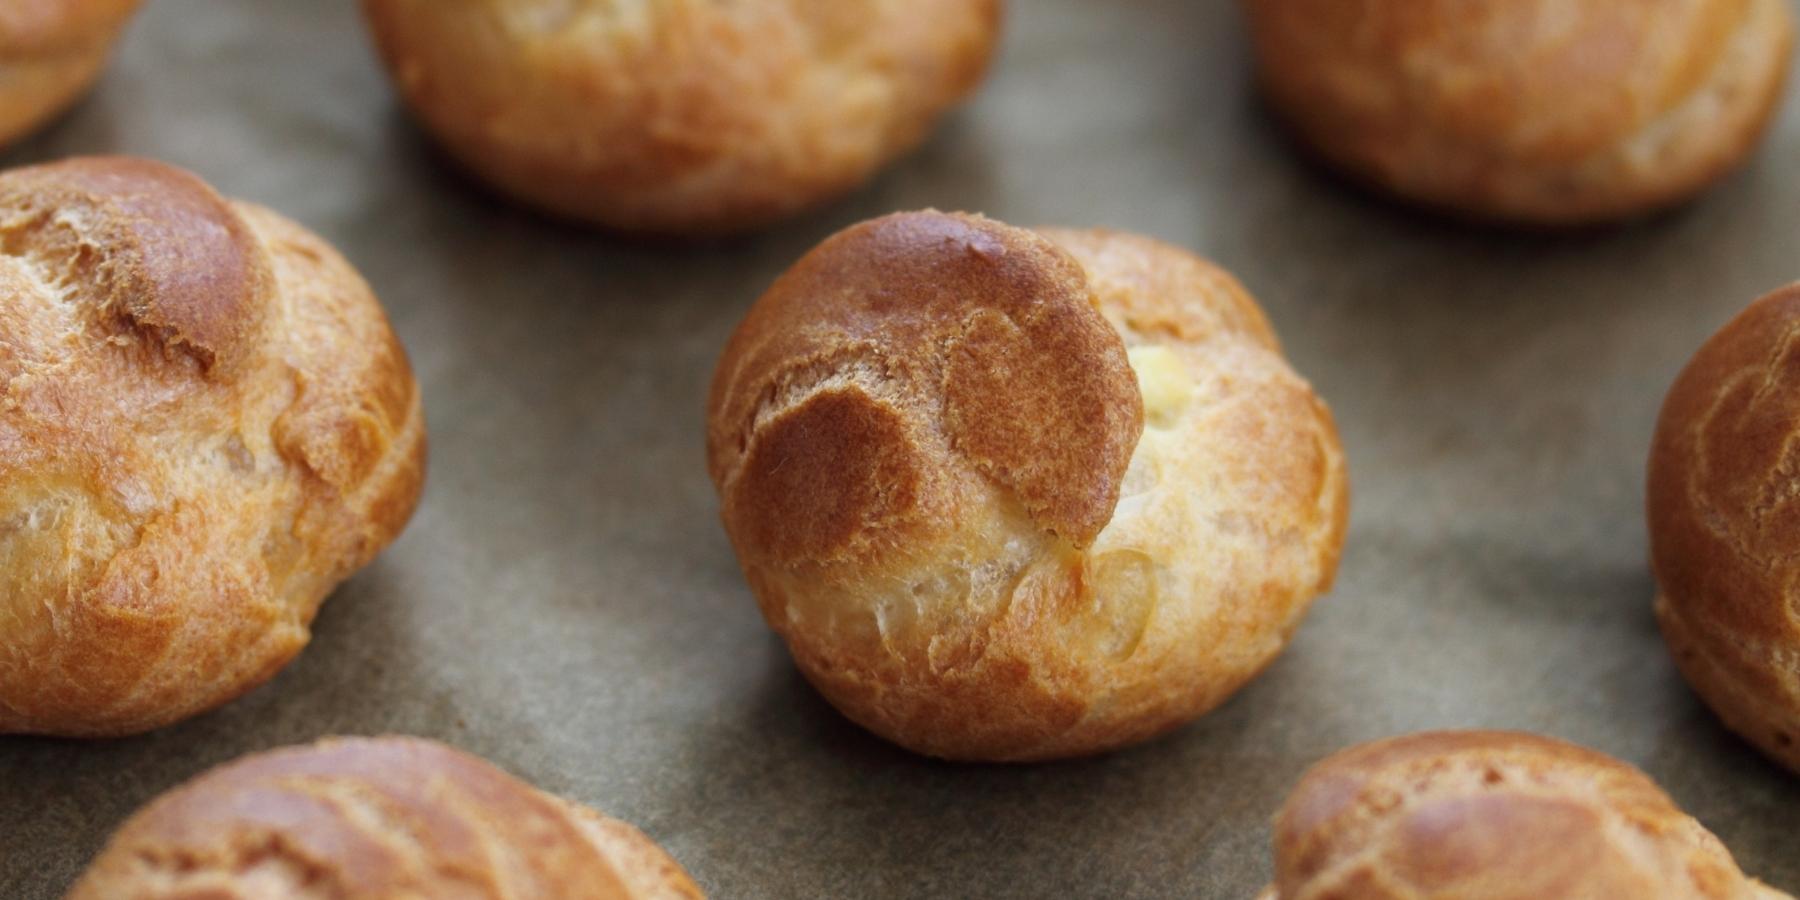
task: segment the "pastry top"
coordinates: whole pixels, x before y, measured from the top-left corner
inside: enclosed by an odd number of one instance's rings
[[[956,496],[932,496],[951,470],[977,473],[1006,488],[1036,525],[1080,547],[1089,544],[1112,515],[1129,458],[1142,430],[1142,403],[1120,338],[1092,306],[1082,268],[1041,236],[975,216],[900,213],[855,226],[827,240],[790,269],[755,306],[728,344],[715,378],[708,457],[716,480],[736,484],[733,508],[748,536],[745,546],[777,566],[851,562],[874,565],[911,535],[954,527],[960,515]]]
[[[154,727],[215,705],[264,680],[306,641],[306,626],[324,593],[394,538],[415,505],[423,473],[423,426],[418,395],[404,352],[367,287],[331,248],[273,212],[223,199],[193,175],[158,163],[126,158],[87,158],[0,173],[0,425],[0,733],[122,734]]]
[[[1187,252],[1146,238],[1101,231],[1024,230],[976,216],[927,212],[898,214],[848,228],[804,257],[757,302],[726,346],[715,376],[709,409],[709,460],[727,531],[767,620],[786,639],[799,667],[847,716],[919,752],[958,759],[1031,760],[1095,753],[1151,737],[1211,709],[1272,660],[1334,572],[1348,503],[1343,459],[1328,411],[1283,359],[1266,321],[1236,280]]]
[[[1128,351],[1134,346],[1151,345],[1197,348],[1214,342],[1242,344],[1257,351],[1280,355],[1282,347],[1264,313],[1240,282],[1223,269],[1180,248],[1145,236],[1108,229],[1041,228],[1034,230],[1081,264],[1093,304],[1126,342]]]
[[[1748,153],[1778,98],[1788,62],[1793,14],[1782,0],[1246,0],[1258,53],[1261,80],[1277,106],[1320,153],[1407,195],[1461,211],[1545,223],[1575,223],[1624,216],[1683,198],[1720,175]]]
[[[1712,626],[1745,639],[1800,649],[1800,609],[1773,600],[1788,596],[1800,569],[1792,549],[1800,544],[1800,499],[1792,490],[1797,464],[1795,442],[1800,436],[1800,283],[1759,298],[1704,344],[1671,387],[1660,415],[1649,468],[1649,503],[1653,559],[1662,591],[1671,600],[1702,608]]]
[[[11,56],[39,55],[78,48],[100,37],[107,38],[128,19],[138,6],[141,0],[8,0],[0,5],[0,62]]]
[[[69,326],[88,325],[142,339],[146,351],[136,355],[144,370],[91,400],[109,404],[144,380],[227,379],[241,373],[255,349],[273,288],[270,264],[248,225],[225,200],[192,175],[148,160],[100,158],[15,170],[0,177],[0,227],[4,227],[16,282],[11,293],[38,292],[38,300],[69,304],[96,322],[55,321],[56,306],[42,311],[15,299],[12,312],[21,320],[38,311],[46,326],[63,326],[47,334],[12,334],[7,349],[22,359],[51,349],[33,346],[33,338],[63,338]],[[70,359],[80,368],[112,362],[104,353]],[[81,381],[80,372],[69,372],[65,380]]]
[[[878,166],[921,141],[937,116],[979,84],[998,38],[1002,0],[633,0],[363,0],[375,38],[404,98],[455,155],[511,192],[561,213],[621,228],[674,232],[727,231],[767,221],[854,186]]]
[[[1523,159],[1566,162],[1581,159],[1636,132],[1689,97],[1716,68],[1753,0],[1278,0],[1251,0],[1251,7],[1262,24],[1258,30],[1264,75],[1274,90],[1292,101],[1336,110],[1344,124],[1372,129],[1429,130],[1445,138]]]
[[[68,900],[168,900],[203,896],[217,900],[340,897],[380,900],[426,897],[597,900],[697,900],[703,895],[680,867],[649,839],[632,827],[538,790],[480,759],[429,740],[391,737],[332,740],[258,754],[221,766],[157,798],[123,825],[71,891]]]
[[[73,48],[86,44],[98,36],[108,36],[128,19],[138,6],[141,0],[9,0],[0,6],[0,59],[13,54],[38,54]]]
[[[139,3],[135,0],[6,0],[0,3],[0,145],[22,137],[72,105],[98,77],[109,55],[113,41]]]
[[[1800,569],[1792,550],[1800,540],[1800,500],[1792,489],[1800,463],[1795,444],[1800,437],[1800,283],[1759,298],[1704,344],[1671,387],[1659,418],[1648,468],[1648,511],[1652,561],[1661,592],[1659,612],[1684,670],[1732,726],[1793,768],[1800,769],[1800,670],[1793,661],[1800,650],[1800,609],[1791,601],[1800,585]]]
[[[1324,898],[1462,898],[1466,900],[1631,897],[1761,900],[1785,896],[1744,877],[1723,845],[1639,770],[1599,753],[1559,741],[1522,733],[1470,731],[1421,733],[1362,745],[1336,754],[1311,768],[1292,793],[1275,821],[1276,883],[1272,897],[1281,900]]]

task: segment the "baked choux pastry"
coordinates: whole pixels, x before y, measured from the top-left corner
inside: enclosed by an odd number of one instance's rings
[[[785,639],[800,670],[843,714],[879,735],[920,753],[959,760],[1039,760],[1103,752],[1165,732],[1217,706],[1274,658],[1335,572],[1347,513],[1346,471],[1329,411],[1287,364],[1260,309],[1231,276],[1183,251],[1142,237],[1102,231],[1024,230],[980,217],[931,212],[893,214],[843,230],[809,253],[763,294],[729,341],[717,368],[709,405],[709,462],[728,535],[768,623]]]
[[[634,0],[362,0],[377,46],[406,103],[456,160],[506,194],[551,213],[621,231],[683,236],[728,233],[761,226],[846,193],[924,139],[937,119],[979,84],[998,40],[1002,0]]]
[[[257,754],[214,769],[152,801],[124,824],[76,884],[66,900],[305,900],[309,898],[519,900],[700,900],[701,892],[674,860],[636,828],[534,788],[485,761],[437,743],[412,737],[334,739]]]
[[[1800,283],[1760,298],[1701,347],[1670,389],[1657,424],[1648,467],[1648,517],[1652,562],[1658,584],[1657,617],[1679,668],[1701,696],[1729,726],[1778,761],[1800,773],[1800,605],[1794,600],[1800,587],[1800,499],[1800,339]]]
[[[0,560],[0,732],[100,737],[142,732],[216,707],[268,679],[302,648],[322,598],[393,539],[411,514],[421,488],[425,443],[419,396],[405,355],[369,288],[337,253],[311,233],[265,208],[222,198],[192,174],[159,163],[129,158],[83,158],[0,173]]]
[[[1679,203],[1738,166],[1756,145],[1778,103],[1789,64],[1793,19],[1786,0],[1244,0],[1258,54],[1260,79],[1273,106],[1311,150],[1354,177],[1416,202],[1470,217],[1539,226],[1584,225],[1630,217]]]
[[[138,5],[140,0],[5,0],[0,3],[0,146],[26,135],[72,105],[91,88],[107,62],[114,41]]]
[[[1745,877],[1719,839],[1683,811],[1645,774],[1617,759],[1574,745],[1529,734],[1475,731],[1416,734],[1357,746],[1320,762],[1303,777],[1275,819],[1275,881],[1262,900],[1602,900],[1655,897],[1667,900],[1775,900],[1790,897]]]

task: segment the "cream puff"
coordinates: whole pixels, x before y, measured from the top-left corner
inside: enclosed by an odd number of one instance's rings
[[[434,742],[412,737],[333,739],[254,755],[216,768],[156,799],[122,825],[72,890],[66,900],[309,900],[320,897],[390,900],[455,897],[473,900],[702,900],[700,889],[668,854],[634,827],[539,790],[482,760]]]
[[[1790,285],[1756,301],[1702,346],[1669,390],[1657,425],[1648,466],[1648,517],[1652,563],[1659,588],[1655,611],[1676,663],[1699,694],[1729,726],[1785,766],[1800,772],[1800,607],[1794,600],[1800,577],[1800,490],[1800,310],[1800,285]]]
[[[269,679],[307,643],[311,619],[327,594],[396,537],[419,499],[426,443],[419,394],[404,351],[365,281],[321,239],[266,208],[223,198],[190,173],[138,158],[84,158],[0,173],[0,487],[0,732],[109,737],[154,729],[217,706]]]
[[[759,606],[807,678],[851,720],[918,753],[963,760],[1038,760],[1102,752],[1161,734],[1216,707],[1276,657],[1336,570],[1348,508],[1344,458],[1328,409],[1285,361],[1262,311],[1232,277],[1182,250],[1141,237],[1105,231],[1025,230],[977,216],[923,212],[892,215],[843,230],[805,256],[764,294],[732,336],[717,367],[709,405],[709,462],[727,531]]]
[[[28,134],[75,103],[87,92],[104,68],[115,40],[139,4],[140,0],[7,0],[0,4],[0,146]]]
[[[452,156],[502,192],[550,213],[622,231],[684,236],[742,231],[767,224],[846,193],[923,140],[941,115],[966,97],[982,79],[998,39],[1002,0],[741,0],[727,4],[705,0],[458,0],[363,0],[376,44],[405,102]]]
[[[1529,734],[1477,731],[1419,733],[1358,746],[1324,760],[1305,774],[1277,816],[1274,829],[1275,881],[1261,900],[1576,900],[1580,898],[1662,898],[1674,900],[1793,900],[1745,876],[1717,837],[1683,811],[1645,774],[1618,760],[1578,746]]]
[[[1582,225],[1638,215],[1684,201],[1739,165],[1755,148],[1782,96],[1792,42],[1792,12],[1782,0],[1244,0],[1258,57],[1260,80],[1273,106],[1313,152],[1353,176],[1407,199],[1470,217],[1533,225]]]

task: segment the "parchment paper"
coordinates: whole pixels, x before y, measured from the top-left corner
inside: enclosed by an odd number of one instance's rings
[[[1702,340],[1757,294],[1800,276],[1800,103],[1790,101],[1756,163],[1688,209],[1622,230],[1535,237],[1451,225],[1355,192],[1297,156],[1253,96],[1241,18],[1227,0],[1015,0],[1004,55],[985,91],[927,146],[852,198],[755,238],[695,247],[632,243],[553,224],[494,199],[446,165],[400,112],[349,0],[151,0],[97,94],[52,130],[1,155],[5,165],[98,151],[143,154],[193,168],[226,193],[276,206],[334,241],[374,284],[409,349],[425,392],[433,456],[425,502],[401,541],[324,605],[310,649],[270,684],[216,713],[144,737],[100,743],[0,738],[0,898],[56,897],[131,810],[185,778],[244,753],[341,733],[409,733],[440,738],[646,829],[716,897],[1248,897],[1269,877],[1268,820],[1305,766],[1344,745],[1416,729],[1478,725],[1531,729],[1584,743],[1642,766],[1730,846],[1747,871],[1800,892],[1800,784],[1722,730],[1676,675],[1651,618],[1640,479],[1654,417],[1669,381]],[[704,389],[725,336],[771,278],[829,232],[870,215],[923,206],[979,210],[1018,224],[1103,225],[1145,232],[1198,250],[1237,272],[1267,308],[1293,361],[1336,410],[1351,463],[1354,515],[1339,581],[1274,667],[1221,710],[1172,737],[1099,760],[1029,767],[948,766],[904,754],[843,721],[804,684],[758,615],[720,529],[702,454]]]

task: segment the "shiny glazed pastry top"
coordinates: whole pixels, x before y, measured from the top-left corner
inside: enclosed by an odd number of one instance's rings
[[[1329,412],[1284,361],[1262,313],[1231,277],[1182,251],[1141,237],[1101,231],[1027,231],[976,216],[924,212],[892,215],[841,231],[804,257],[757,302],[723,351],[709,405],[709,462],[729,536],[767,620],[786,640],[801,670],[843,713],[876,733],[922,753],[959,759],[1030,760],[1093,753],[1148,738],[1212,709],[1275,657],[1335,570],[1348,503],[1343,458]]]
[[[392,540],[411,514],[421,486],[425,447],[419,396],[404,353],[367,285],[331,248],[295,224],[263,208],[222,198],[190,173],[131,158],[85,158],[0,173],[0,554],[0,731],[76,736],[123,735],[165,725],[227,701],[270,677],[306,643],[312,618],[324,595]]]
[[[1244,0],[1257,49],[1261,80],[1272,103],[1314,151],[1351,174],[1410,199],[1468,216],[1538,225],[1584,224],[1632,216],[1684,200],[1736,166],[1754,148],[1779,100],[1789,63],[1792,26],[1788,0]]]
[[[1800,500],[1794,488],[1800,473],[1800,285],[1790,285],[1758,300],[1704,344],[1670,388],[1657,425],[1648,468],[1648,514],[1652,561],[1659,589],[1655,610],[1676,662],[1688,680],[1728,725],[1776,760],[1800,773],[1800,601],[1800,557]]]
[[[0,146],[24,136],[76,102],[91,86],[105,66],[116,37],[139,4],[139,0],[5,0],[0,3]]]
[[[738,231],[763,225],[847,192],[924,139],[937,118],[977,86],[998,41],[1002,0],[362,0],[376,42],[404,100],[453,155],[503,192],[552,213],[624,231],[690,235]]]
[[[460,900],[701,900],[701,892],[675,861],[636,828],[534,788],[482,760],[434,742],[414,738],[336,739],[253,755],[212,770],[154,800],[125,823],[73,888],[66,900],[267,900],[456,898]]]
[[[1609,900],[1613,898],[1663,898],[1667,900],[1792,900],[1788,896],[1745,877],[1719,839],[1683,811],[1641,771],[1610,757],[1570,744],[1528,734],[1472,731],[1423,733],[1356,746],[1320,762],[1302,778],[1277,817],[1274,833],[1276,882],[1260,900]]]

